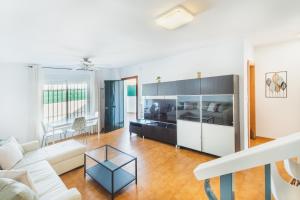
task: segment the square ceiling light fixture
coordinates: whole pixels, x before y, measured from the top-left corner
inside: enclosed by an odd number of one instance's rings
[[[155,21],[157,25],[161,26],[169,30],[173,30],[186,24],[192,21],[194,18],[193,14],[190,12],[185,8],[181,6],[178,6],[174,8],[158,17]]]

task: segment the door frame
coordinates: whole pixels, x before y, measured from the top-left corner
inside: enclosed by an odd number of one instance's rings
[[[139,93],[138,89],[139,87],[138,76],[136,75],[137,76],[133,76],[121,78],[121,80],[126,81],[124,80],[135,79],[136,81],[136,119],[138,119],[138,99]]]
[[[248,97],[248,145],[250,148],[250,140],[256,138],[256,107],[255,98],[256,92],[255,87],[256,89],[255,83],[256,85],[255,78],[255,63],[251,61],[248,60],[247,63],[247,69],[248,87],[248,91],[247,89]],[[254,90],[253,92],[251,92],[251,79],[254,78],[254,84],[253,82]],[[252,77],[251,74],[251,67],[254,71],[254,75]],[[251,113],[251,107],[254,106],[253,113]],[[253,118],[253,120],[251,124],[251,117],[251,116],[254,115]],[[255,129],[253,130],[253,136],[251,133],[251,128]],[[254,102],[250,99],[254,98]],[[252,97],[253,96],[255,97]],[[252,125],[254,126],[251,126]]]

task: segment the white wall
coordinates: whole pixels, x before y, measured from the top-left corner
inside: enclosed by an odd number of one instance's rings
[[[255,49],[256,77],[256,117],[257,135],[265,137],[274,138],[287,135],[296,131],[300,131],[300,55],[300,41],[295,40],[295,41],[260,47]],[[265,98],[265,73],[270,72],[274,72],[276,71],[287,71],[287,86],[288,98]]]
[[[6,138],[10,136],[14,136],[22,142],[31,140],[35,138],[34,127],[31,116],[32,106],[32,95],[33,90],[31,82],[31,76],[28,68],[25,68],[23,64],[14,64],[0,63],[0,95],[1,93],[0,102],[0,138]]]
[[[197,72],[202,72],[202,76],[204,77],[221,75],[236,74],[240,76],[240,116],[242,137],[241,138],[241,145],[244,146],[244,139],[243,135],[244,131],[244,79],[243,75],[244,73],[244,43],[240,40],[232,40],[230,41],[218,42],[218,44],[213,44],[192,50],[162,59],[149,62],[129,67],[120,68],[120,76],[123,77],[138,75],[140,86],[144,83],[148,83],[155,82],[155,76],[161,76],[162,82],[167,81],[195,78],[197,77]],[[140,118],[142,109],[141,100],[141,96],[139,96],[139,112]],[[141,86],[139,88],[139,94],[141,94]]]
[[[127,103],[125,104],[127,109],[126,108],[127,113],[136,113],[136,96],[127,96]]]

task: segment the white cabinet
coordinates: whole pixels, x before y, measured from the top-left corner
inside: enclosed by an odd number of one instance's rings
[[[185,147],[199,151],[203,150],[202,149],[201,140],[201,123],[199,122],[194,122],[181,120],[177,120],[177,144],[180,146]]]
[[[224,156],[235,152],[235,132],[234,127],[229,126],[225,126],[212,124],[202,123],[202,150],[203,152],[219,156]]]
[[[234,127],[203,123],[180,120],[177,120],[177,144],[180,146],[207,153],[218,156],[224,156],[235,152],[235,132]]]

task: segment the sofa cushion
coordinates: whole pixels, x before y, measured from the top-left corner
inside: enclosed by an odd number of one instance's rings
[[[26,153],[24,155],[23,159],[16,164],[13,168],[16,169],[22,168],[22,167],[33,164],[37,162],[42,161],[47,159],[47,156],[43,148],[41,149],[40,149]]]
[[[28,170],[23,169],[20,169],[16,170],[0,170],[0,178],[7,178],[12,179],[16,181],[20,182],[26,185],[32,189],[33,191],[37,191],[36,190],[34,187],[33,181],[31,179],[27,171]]]
[[[0,178],[0,195],[1,199],[10,200],[37,200],[38,198],[36,194],[27,186],[26,185],[11,179],[5,178]]]
[[[18,162],[23,158],[23,154],[22,153],[16,144],[13,140],[11,140],[1,146],[0,147],[0,165],[2,169],[10,169]]]
[[[40,144],[38,140],[33,140],[35,141],[31,141],[26,143],[21,144],[21,146],[23,149],[24,150],[24,154],[29,152],[32,151],[36,150],[40,148]]]
[[[70,159],[79,155],[80,155],[84,154],[86,150],[86,146],[74,140],[70,140],[48,146],[44,148],[43,148],[46,154],[46,158],[49,163],[53,165],[62,161]]]
[[[66,187],[60,178],[56,174],[52,167],[50,165],[47,161],[42,161],[29,165],[25,166],[24,169],[28,170],[29,176],[30,176],[37,191],[38,197],[39,195],[39,200],[47,200],[52,198],[56,196],[61,193],[65,192],[67,189]]]

